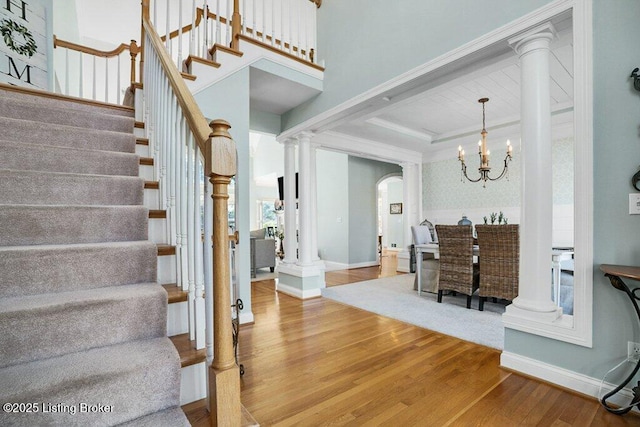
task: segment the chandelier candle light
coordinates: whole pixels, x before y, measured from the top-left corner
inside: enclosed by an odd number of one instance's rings
[[[488,133],[485,127],[485,103],[490,100],[487,98],[482,98],[477,101],[483,104],[483,125],[481,133],[482,138],[478,143],[478,150],[480,161],[480,167],[478,168],[480,175],[477,179],[472,179],[467,175],[466,166],[464,158],[465,153],[461,146],[458,147],[458,159],[461,163],[461,168],[462,174],[468,181],[475,182],[483,181],[483,187],[486,186],[486,181],[497,181],[506,175],[508,171],[508,163],[512,158],[512,147],[509,140],[507,140],[507,152],[504,161],[504,167],[499,176],[493,178],[489,176],[490,171],[489,160],[490,152],[487,148],[486,143],[486,137]]]

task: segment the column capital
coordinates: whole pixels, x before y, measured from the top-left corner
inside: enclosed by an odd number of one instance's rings
[[[403,162],[399,164],[403,169],[404,170],[412,167],[416,167],[420,164],[417,163],[409,162]]]
[[[555,28],[551,22],[547,22],[538,26],[537,26],[509,39],[508,44],[515,50],[517,54],[521,56],[532,50],[543,48],[549,48],[549,44],[557,35]]]
[[[298,142],[309,142],[315,135],[315,133],[311,131],[303,131],[296,134],[295,138],[296,138]]]
[[[283,145],[286,146],[290,145],[293,146],[297,145],[297,139],[293,138],[285,138],[287,139],[279,140],[278,142]]]

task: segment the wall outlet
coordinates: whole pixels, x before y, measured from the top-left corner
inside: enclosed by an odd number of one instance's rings
[[[635,363],[639,360],[640,360],[640,343],[637,343],[629,341],[628,344],[628,361]]]

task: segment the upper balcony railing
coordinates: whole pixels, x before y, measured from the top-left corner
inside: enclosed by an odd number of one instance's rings
[[[122,104],[126,96],[127,90],[136,80],[136,72],[139,49],[137,44],[133,39],[130,44],[123,43],[111,51],[104,51],[96,49],[59,39],[54,36],[55,59],[57,75],[56,92],[71,96],[118,104]]]
[[[150,14],[156,27],[165,30],[162,38],[169,53],[178,66],[182,69],[182,62],[189,56],[210,60],[210,50],[215,44],[237,50],[240,35],[270,46],[275,49],[310,63],[317,63],[316,11],[320,0],[210,0],[200,1],[180,0],[176,1],[156,0],[150,6]]]

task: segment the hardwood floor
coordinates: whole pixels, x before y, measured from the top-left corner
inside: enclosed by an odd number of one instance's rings
[[[394,276],[398,274],[403,274],[396,271],[397,265],[397,253],[394,251],[389,251],[383,250],[381,260],[380,266],[368,267],[347,270],[329,271],[325,273],[325,281],[327,287],[340,285],[379,278]]]
[[[499,351],[460,340],[322,298],[303,301],[275,292],[275,281],[269,280],[252,283],[252,293],[255,324],[241,327],[239,356],[246,372],[242,379],[242,403],[262,426],[374,425],[439,426],[457,425],[500,426],[537,425],[544,426],[639,426],[640,418],[633,416],[620,417],[605,412],[596,401],[505,371],[499,367]],[[357,277],[363,280],[379,277],[383,269],[373,268],[347,272],[327,272],[327,282],[337,285],[346,277]],[[203,419],[198,420],[185,408],[195,426],[207,425]]]

